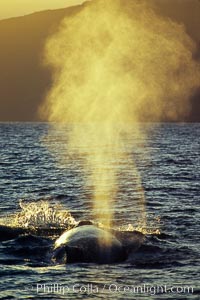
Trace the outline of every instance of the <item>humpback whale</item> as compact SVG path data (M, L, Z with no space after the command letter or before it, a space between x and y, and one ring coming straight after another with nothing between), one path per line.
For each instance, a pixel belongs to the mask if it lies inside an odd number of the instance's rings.
M144 234L137 232L133 232L127 236L127 232L123 237L123 232L116 231L112 230L108 230L100 228L94 225L88 225L80 224L82 225L64 232L55 242L52 260L57 263L74 263L78 262L97 263L101 264L108 263L115 263L125 261L128 257L129 253L139 248L142 243L144 239Z

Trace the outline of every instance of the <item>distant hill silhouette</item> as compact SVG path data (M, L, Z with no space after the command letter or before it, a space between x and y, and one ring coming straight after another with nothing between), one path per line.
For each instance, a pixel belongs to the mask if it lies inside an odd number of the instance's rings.
M37 110L40 103L51 84L51 72L42 65L42 53L46 38L51 34L56 31L60 22L65 15L69 16L74 14L81 8L77 7L74 7L52 11L47 11L36 13L29 15L0 21L0 121L38 121Z
M81 6L67 8L51 11L47 11L36 13L26 16L8 19L0 21L0 121L39 121L37 113L39 105L44 98L47 91L51 85L51 71L42 65L42 53L46 38L54 32L55 32L62 18L66 16L70 17L77 13L81 8ZM200 121L200 88L191 99L192 106L192 110L186 121ZM185 22L188 32L199 45L199 50L196 58L200 59L200 34L198 30L192 28L184 16L178 15L177 20ZM174 10L168 9L167 13L176 19ZM180 0L174 0L173 3L176 1L180 3ZM199 13L199 21L200 19L200 11Z

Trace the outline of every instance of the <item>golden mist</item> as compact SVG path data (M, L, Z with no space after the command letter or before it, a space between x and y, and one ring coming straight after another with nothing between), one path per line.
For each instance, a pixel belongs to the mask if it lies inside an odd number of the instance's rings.
M195 47L192 41L185 32L184 27L168 19L164 19L155 14L148 1L126 0L94 0L84 5L80 11L72 17L66 17L63 21L58 32L47 40L45 51L45 63L51 66L53 73L53 84L41 109L42 117L54 122L71 124L70 130L63 133L67 140L66 160L78 155L84 159L84 164L88 179L87 185L93 188L94 208L95 213L103 219L106 226L110 226L112 218L112 204L117 192L118 186L117 175L119 171L119 162L127 158L124 151L125 137L130 136L133 126L137 136L141 138L140 121L158 121L164 118L175 120L187 114L189 107L188 98L199 83L199 67L192 57ZM137 188L140 192L143 209L142 217L145 224L145 198L139 174L132 161L130 167L137 176Z

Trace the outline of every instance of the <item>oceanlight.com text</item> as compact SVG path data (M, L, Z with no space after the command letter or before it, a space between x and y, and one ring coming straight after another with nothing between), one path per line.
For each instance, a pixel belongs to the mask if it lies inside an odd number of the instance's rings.
M148 284L136 285L123 285L115 283L104 284L98 285L91 283L85 284L77 283L73 285L66 285L58 283L46 283L44 284L38 284L34 285L31 289L38 294L60 294L64 295L69 293L80 294L100 294L104 293L117 294L136 294L134 295L141 294L151 295L166 294L194 294L194 286L189 286L178 284L173 286L165 285L152 285Z

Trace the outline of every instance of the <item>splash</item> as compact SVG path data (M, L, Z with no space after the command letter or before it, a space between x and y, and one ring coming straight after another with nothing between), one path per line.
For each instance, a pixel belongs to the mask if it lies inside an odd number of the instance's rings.
M157 216L152 214L148 214L145 228L142 223L141 225L139 222L136 224L130 224L132 223L122 225L115 227L116 230L124 232L125 231L131 232L136 231L140 232L145 235L159 235L162 233L163 221L162 221L160 216Z
M82 159L88 180L86 186L93 188L94 210L101 220L106 212L106 225L110 227L113 216L113 207L118 188L118 174L120 170L120 162L128 158L125 148L126 137L131 135L133 126L137 137L145 140L146 135L141 129L140 121L158 121L166 119L175 121L187 115L189 108L189 97L199 83L200 68L193 59L195 46L181 25L160 17L154 11L150 1L94 0L83 5L81 10L75 15L64 19L58 32L47 40L45 51L45 61L53 70L53 84L40 111L42 118L54 122L71 124L70 130L63 132L63 139L67 141L65 161ZM137 177L137 189L143 191L142 181L133 160L129 167ZM144 192L142 191L141 202L145 211L145 203ZM141 217L145 224L145 212ZM132 147L136 147L133 141Z
M70 229L75 226L77 222L75 220L72 216L69 211L65 210L59 205L52 205L47 201L42 200L35 202L29 202L20 200L19 204L21 209L21 211L4 219L5 225L9 225L11 227L15 227L26 228L30 229L41 228L61 228ZM3 222L0 223L3 224Z

